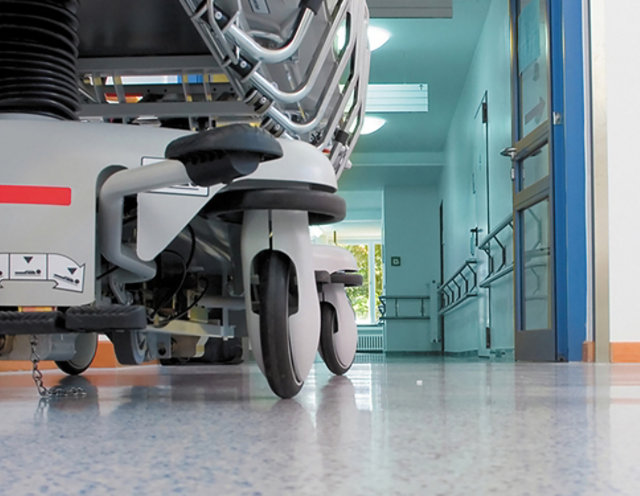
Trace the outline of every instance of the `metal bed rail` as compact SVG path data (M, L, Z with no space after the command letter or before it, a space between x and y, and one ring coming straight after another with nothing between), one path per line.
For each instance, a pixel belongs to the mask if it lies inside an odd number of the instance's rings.
M310 142L322 150L328 150L337 175L350 166L348 159L358 137L363 121L369 65L369 53L367 37L368 13L364 0L337 0L333 2L302 1L297 21L287 29L291 34L287 42L278 32L252 32L247 11L243 13L241 1L236 3L235 12L224 12L219 4L225 2L180 0L181 4L191 19L197 30L239 97L254 107L257 113L266 117L261 125L275 135L286 133L292 137ZM327 25L319 39L312 36L314 22L318 18ZM336 50L335 43L338 30L344 26L345 44ZM273 42L282 41L281 47L269 48L259 43L256 38ZM232 8L227 1L224 8Z
M103 119L146 124L165 125L165 121L181 118L185 121L178 126L197 130L232 121L249 122L262 127L271 133L309 142L328 155L338 177L351 165L349 157L359 137L364 118L370 60L367 35L368 11L365 0L318 0L273 4L268 15L256 13L253 4L238 0L176 0L178 12L186 12L185 23L193 25L198 45L179 45L185 55L133 54L121 57L95 55L95 48L88 57L78 62L79 90L83 97L79 117L83 119ZM172 82L163 85L123 81L135 75L172 77ZM171 53L166 46L159 53Z

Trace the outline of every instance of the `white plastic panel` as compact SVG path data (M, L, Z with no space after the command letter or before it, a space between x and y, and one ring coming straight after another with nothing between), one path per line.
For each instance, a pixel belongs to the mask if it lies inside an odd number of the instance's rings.
M338 271L357 271L358 267L354 256L346 249L338 246L324 245L313 245L313 252L314 266L315 270L324 270L330 273Z
M233 182L233 187L243 187L243 182L258 180L285 183L299 183L311 185L318 185L333 191L337 191L337 180L331 162L323 153L308 143L286 139L279 139L283 152L283 158L263 163L254 173Z

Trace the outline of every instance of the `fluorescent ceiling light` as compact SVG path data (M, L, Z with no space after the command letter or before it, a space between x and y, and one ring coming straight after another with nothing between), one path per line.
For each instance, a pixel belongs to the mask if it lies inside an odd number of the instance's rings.
M369 26L367 32L369 44L370 51L372 52L383 46L390 38L391 34L390 32L382 28L375 26Z
M428 112L428 86L425 82L415 84L369 84L367 92L366 112L380 113L389 112Z
M369 26L367 32L370 52L372 52L383 46L391 37L391 33L382 28L374 26ZM337 29L334 45L336 52L340 52L346 44L346 27L343 25Z
M386 121L385 119L379 117L369 116L365 116L363 124L360 133L362 135L366 135L371 134L377 131L385 125Z

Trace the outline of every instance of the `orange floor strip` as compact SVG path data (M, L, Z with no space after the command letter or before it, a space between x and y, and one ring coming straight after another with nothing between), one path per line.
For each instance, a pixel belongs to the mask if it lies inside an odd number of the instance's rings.
M90 368L112 368L120 366L116 359L113 344L109 341L101 341L98 342L98 346L94 360ZM31 370L31 363L28 361L20 361L0 360L0 372L13 371L26 371ZM58 369L53 361L44 361L39 364L39 368L42 370Z
M29 361L22 361L0 360L0 372L26 371L31 370L32 366ZM53 361L42 361L38 367L42 370L46 370L57 369L57 367Z
M640 342L615 342L611 344L611 363L640 363ZM121 366L116 359L112 343L109 341L99 341L96 355L90 368L113 368ZM20 361L0 360L0 372L15 371L26 371L31 370L31 363L28 361ZM591 362L595 361L595 343L592 341L583 342L582 357L583 362ZM43 361L38 367L43 370L51 370L57 368L53 361ZM157 363L157 360L149 363Z
M111 368L116 367L119 365L116 359L114 349L112 342L108 341L102 341L102 340L98 342L98 346L95 357L92 363L91 368Z
M611 360L612 363L640 363L640 342L612 342L610 346Z

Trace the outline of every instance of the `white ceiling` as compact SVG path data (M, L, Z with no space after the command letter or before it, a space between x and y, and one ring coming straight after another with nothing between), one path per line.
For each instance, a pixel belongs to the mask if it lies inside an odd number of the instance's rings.
M367 4L369 8L371 17L392 17L399 18L422 17L427 18L452 17L452 0L367 0Z
M345 171L340 181L340 190L381 189L386 185L436 185L440 176L448 131L457 106L486 16L492 0L455 0L446 2L452 4L453 14L451 18L372 18L371 24L391 31L391 39L371 55L370 83L427 83L429 88L429 111L425 113L396 113L376 114L388 120L386 125L374 133L360 138L352 155L353 169ZM373 6L387 7L407 4L410 0L367 0ZM416 2L425 8L443 3L439 0Z

